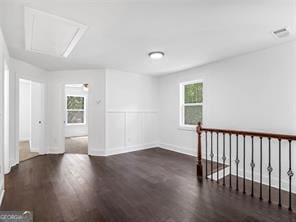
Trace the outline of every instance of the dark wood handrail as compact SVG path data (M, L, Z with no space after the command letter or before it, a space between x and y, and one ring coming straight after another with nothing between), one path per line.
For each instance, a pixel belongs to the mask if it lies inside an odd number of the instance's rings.
M197 134L198 132L198 130L210 132L214 132L221 133L237 135L250 136L256 137L269 138L287 140L296 140L296 136L294 135L279 134L271 133L255 132L249 131L231 130L226 129L208 128L204 128L200 126L200 129L198 125L197 130Z

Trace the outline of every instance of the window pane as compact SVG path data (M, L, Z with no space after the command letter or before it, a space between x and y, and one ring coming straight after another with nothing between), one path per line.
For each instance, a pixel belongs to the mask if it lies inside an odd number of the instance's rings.
M84 109L84 97L68 96L67 99L67 109Z
M202 122L202 106L185 106L184 109L184 124L187 125L196 125L199 123L197 122Z
M202 100L203 95L202 93L203 87L203 83L193 83L195 84L191 84L185 85L184 90L185 90L184 95L185 99L185 103L202 103L203 99Z
M68 111L67 116L68 114L67 123L84 123L84 111Z

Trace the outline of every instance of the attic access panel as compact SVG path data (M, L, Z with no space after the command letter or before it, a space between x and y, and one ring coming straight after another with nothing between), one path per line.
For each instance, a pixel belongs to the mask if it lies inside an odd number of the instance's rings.
M60 57L68 57L83 35L87 29L87 26L78 23L58 16L34 9L25 7L25 44L26 50L34 52Z

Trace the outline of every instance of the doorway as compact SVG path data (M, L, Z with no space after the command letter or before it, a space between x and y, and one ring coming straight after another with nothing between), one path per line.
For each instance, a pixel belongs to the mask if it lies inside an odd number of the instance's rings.
M30 80L20 79L19 82L19 160L22 161L35 157L44 152L44 147L45 143L44 138L45 131L44 126L44 104L44 83L35 82Z
M65 126L64 128L65 132L65 153L69 153L88 154L88 83L82 84L65 84Z

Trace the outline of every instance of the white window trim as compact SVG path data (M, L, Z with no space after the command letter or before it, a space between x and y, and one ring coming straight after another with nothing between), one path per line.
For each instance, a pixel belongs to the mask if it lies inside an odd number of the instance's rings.
M86 96L82 95L66 95L66 104L65 102L66 110L66 125L69 126L77 126L86 125ZM68 97L83 97L84 99L84 109L67 109L67 102ZM68 123L68 111L83 111L84 113L84 122L82 123Z
M202 107L202 113L203 111L204 105L204 101L201 103L197 103L185 104L184 101L184 89L185 85L193 84L198 83L203 83L203 92L204 90L204 81L202 80L193 80L191 81L181 82L179 87L180 91L180 95L179 118L179 129L182 130L194 131L196 127L197 126L193 125L184 124L184 119L185 121L184 114L184 107L187 106L194 106L201 105ZM204 96L204 91L203 94Z

